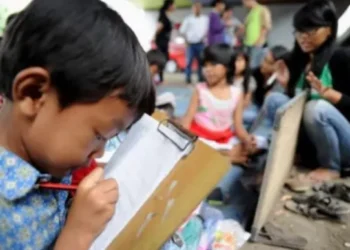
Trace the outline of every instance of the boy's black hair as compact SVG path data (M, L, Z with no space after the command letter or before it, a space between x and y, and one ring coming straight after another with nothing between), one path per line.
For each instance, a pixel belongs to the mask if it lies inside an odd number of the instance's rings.
M304 5L294 16L293 25L296 31L305 32L322 27L331 27L331 35L323 45L315 51L313 52L314 56L311 65L311 71L318 77L321 75L323 68L328 62L333 54L336 38L338 26L338 22L336 10L334 3L329 0L311 0ZM297 82L309 61L310 58L308 54L304 53L296 41L295 42L294 48L289 57L289 68L291 72L290 82L288 83L287 92L289 96L293 96L295 91L295 86ZM305 78L304 80L305 84L307 82Z
M156 49L153 49L148 52L147 51L147 56L148 62L150 66L154 65L158 66L159 70L162 70L165 66L167 61L165 56L160 50Z
M135 108L139 114L153 112L155 103L155 94L149 71L146 55L132 30L126 25L121 16L111 9L104 3L98 0L61 0L57 1L33 0L26 9L20 12L6 30L1 44L0 65L0 90L8 99L12 100L12 88L13 80L20 71L29 67L43 67L49 71L52 84L58 93L60 103L63 108L75 103L89 103L98 101L119 88L121 91L119 98L127 101L130 107Z
M10 25L8 24L15 19L17 17L18 13L14 13L10 15L9 15L6 20L6 25Z
M235 63L238 58L239 57L243 57L246 63L246 67L244 71L243 72L243 88L244 94L247 94L249 90L249 85L252 75L251 70L249 66L250 64L250 60L248 55L244 50L243 48L238 48L234 50L233 61L234 59L233 68L233 72L237 71L236 70Z
M203 64L207 63L220 64L224 65L227 69L227 73L226 78L229 84L232 84L234 73L233 65L235 61L234 62L233 50L229 45L225 44L215 44L217 45L212 45L205 48L202 59Z

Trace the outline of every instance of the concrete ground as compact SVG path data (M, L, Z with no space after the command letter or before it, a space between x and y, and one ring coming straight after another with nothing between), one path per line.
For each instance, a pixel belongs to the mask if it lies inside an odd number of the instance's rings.
M343 250L350 249L350 221L348 217L343 223L334 223L326 221L317 221L303 217L299 215L293 214L283 209L283 201L280 201L273 212L269 221L274 223L285 229L287 233L290 232L304 237L308 240L308 244L305 250ZM175 113L176 116L182 116L186 111L190 98L193 87L192 85L186 85L184 79L184 75L180 73L175 74L165 74L165 84L158 89L159 92L170 91L175 94L177 106ZM261 244L248 243L241 249L246 250L282 250L286 248L278 248Z

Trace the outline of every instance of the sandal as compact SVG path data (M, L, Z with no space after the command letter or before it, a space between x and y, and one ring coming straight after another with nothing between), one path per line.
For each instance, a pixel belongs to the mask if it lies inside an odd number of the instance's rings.
M297 214L303 215L310 218L318 220L325 219L329 219L329 216L326 215L319 211L318 208L310 206L309 204L305 203L299 203L295 201L291 200L290 200L285 203L285 208L288 210Z
M321 191L332 196L333 197L349 203L350 203L350 186L349 184L341 183L322 183L324 184L314 186L313 189L316 193L317 192Z
M291 199L295 202L299 203L308 204L309 206L316 207L321 213L336 217L349 214L350 212L350 206L338 200L337 200L329 195L321 192L318 192L313 195L309 196L299 197L294 197Z

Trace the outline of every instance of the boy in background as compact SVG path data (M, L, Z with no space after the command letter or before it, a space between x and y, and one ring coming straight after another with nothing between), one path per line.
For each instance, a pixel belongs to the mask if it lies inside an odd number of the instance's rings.
M102 155L106 141L133 124L144 113L151 114L154 109L155 97L154 88L150 77L146 56L134 34L117 13L98 0L62 0L58 1L34 0L12 20L6 30L1 44L0 65L0 91L6 100L0 114L0 220L1 224L0 245L2 249L24 249L87 250L103 229L113 214L118 197L117 183L113 180L103 180L103 168L97 168L80 183L67 217L67 200L68 192L38 188L37 184L41 181L49 179L53 182L68 184L70 180L70 172L83 166L87 166L91 160Z
M153 49L155 50L151 50L147 53L147 57L150 69L150 72L152 79L155 79L158 74L162 71L165 66L166 62L166 59L163 53L159 50ZM173 117L175 108L176 106L176 98L174 94L170 92L164 92L156 96L156 107L157 109L165 111L168 115L169 117ZM157 87L157 83L155 80L154 83Z

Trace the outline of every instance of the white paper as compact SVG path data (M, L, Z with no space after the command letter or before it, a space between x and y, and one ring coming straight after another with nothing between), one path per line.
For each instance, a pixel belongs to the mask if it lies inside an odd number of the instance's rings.
M105 169L105 178L114 178L118 181L120 195L115 214L102 233L95 241L89 250L99 250L106 249L117 235L121 232L133 217L152 194L160 183L166 177L181 158L191 150L190 146L186 151L182 151L177 147L167 138L157 130L159 122L145 114L130 130L126 138L119 147ZM184 139L176 133L162 125L162 131L181 145L186 145L187 140ZM145 223L153 217L149 215L149 218L145 218Z

